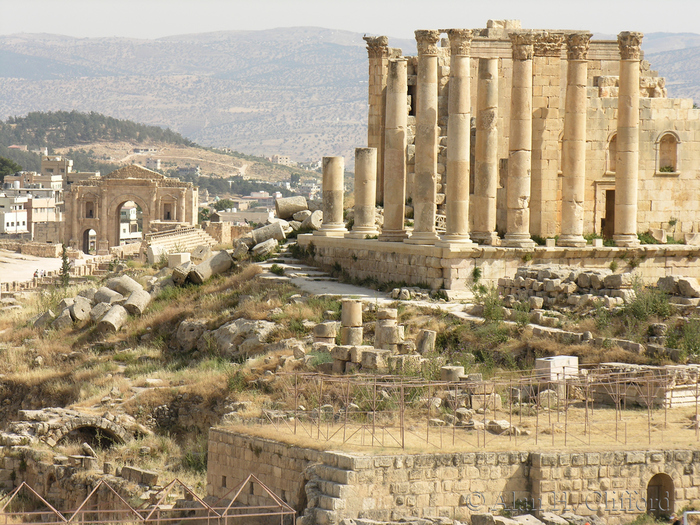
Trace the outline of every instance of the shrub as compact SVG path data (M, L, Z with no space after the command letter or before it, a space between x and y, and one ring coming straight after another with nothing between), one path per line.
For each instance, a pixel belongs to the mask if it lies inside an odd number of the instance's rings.
M270 268L270 272L277 275L281 276L285 274L285 269L280 266L276 264L272 264Z

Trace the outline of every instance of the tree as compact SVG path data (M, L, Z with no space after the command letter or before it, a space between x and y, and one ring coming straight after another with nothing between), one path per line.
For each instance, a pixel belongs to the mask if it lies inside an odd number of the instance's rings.
M0 181L4 181L4 177L7 175L12 175L22 170L22 166L18 164L10 159L4 157L0 157Z
M232 200L228 199L222 199L215 203L213 206L217 211L220 211L228 209L233 208L235 207L235 203Z
M66 287L68 286L70 277L70 262L68 258L66 245L63 242L62 247L62 263L60 273L61 286Z
M206 208L204 207L199 209L198 218L198 222L201 223L210 219L210 208Z

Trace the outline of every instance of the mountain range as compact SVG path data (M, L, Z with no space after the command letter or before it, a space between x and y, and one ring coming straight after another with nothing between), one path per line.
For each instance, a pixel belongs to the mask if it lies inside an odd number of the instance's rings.
M298 27L255 31L232 31L174 36L152 40L117 38L79 38L46 34L20 34L0 36L0 120L34 111L78 110L99 112L117 118L170 128L203 145L224 146L255 155L289 154L295 161L316 160L325 155L351 155L353 148L366 143L367 93L367 55L361 33L310 27ZM653 33L645 36L643 48L653 68L668 79L669 96L700 99L700 34ZM415 54L415 41L390 38L390 46L402 48L406 54Z

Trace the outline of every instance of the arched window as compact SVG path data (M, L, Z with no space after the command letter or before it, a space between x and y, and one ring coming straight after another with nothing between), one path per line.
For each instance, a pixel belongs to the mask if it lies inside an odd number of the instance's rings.
M606 152L606 174L615 174L616 170L617 146L617 134L613 133L610 137L608 141Z
M681 142L679 136L673 131L665 131L660 134L655 143L656 149L656 174L678 174L680 171L680 146Z
M94 218L94 203L89 201L85 203L85 218Z

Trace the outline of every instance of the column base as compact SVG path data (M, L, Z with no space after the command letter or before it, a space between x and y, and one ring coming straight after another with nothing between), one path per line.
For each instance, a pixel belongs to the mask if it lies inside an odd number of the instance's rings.
M475 242L481 245L500 246L501 244L501 240L497 233L498 232L472 232L469 237Z
M109 255L109 243L110 242L101 240L102 241L98 241L97 246L97 254L100 255Z
M617 234L613 236L613 240L618 247L635 247L640 245L640 241L637 235L631 234Z
M312 232L314 236L335 237L345 237L348 232L346 228L342 227L337 229L324 229L322 228L318 230Z
M562 247L572 247L581 248L586 246L587 242L582 235L561 235L557 241L555 245Z
M518 248L534 248L537 244L531 239L530 234L518 233L514 233L510 234L506 233L503 245L507 247Z
M373 236L379 236L379 231L375 228L371 228L359 228L358 229L354 228L350 232L345 235L345 237L350 238L364 239L368 236L372 237Z
M422 245L434 245L440 241L440 237L438 236L436 232L414 232L411 236L402 242L409 244Z
M475 244L470 238L469 234L462 235L456 234L447 234L442 236L436 244L437 247L444 248L451 248L456 249L469 248L475 246Z
M406 230L383 230L381 234L378 236L378 240L384 242L403 242L408 238L408 234Z

